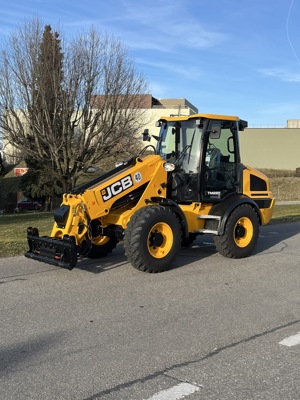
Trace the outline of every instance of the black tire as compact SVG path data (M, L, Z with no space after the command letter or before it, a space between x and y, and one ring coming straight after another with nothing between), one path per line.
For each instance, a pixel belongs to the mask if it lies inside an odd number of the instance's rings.
M102 237L98 242L101 243L101 239L103 242L103 244L92 244L87 256L92 259L105 257L106 256L113 251L113 250L116 246L118 242L117 239L113 238L106 237Z
M160 206L148 206L140 209L132 216L125 231L124 242L124 247L127 258L136 269L147 272L153 273L162 272L168 269L176 256L181 244L181 231L179 221L174 213L170 209Z
M219 236L215 236L214 239L217 251L222 255L226 257L238 259L239 258L243 258L249 256L254 250L259 234L259 218L254 208L248 204L243 204L235 209L229 217L225 226L224 234Z

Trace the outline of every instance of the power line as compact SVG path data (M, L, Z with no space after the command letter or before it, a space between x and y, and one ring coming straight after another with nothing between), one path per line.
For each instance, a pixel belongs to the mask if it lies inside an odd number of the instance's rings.
M294 0L291 0L291 4L290 5L289 10L286 21L286 33L289 44L291 48L299 66L300 66L300 61L298 57L292 42L290 38L289 31L289 25L290 15L294 4Z

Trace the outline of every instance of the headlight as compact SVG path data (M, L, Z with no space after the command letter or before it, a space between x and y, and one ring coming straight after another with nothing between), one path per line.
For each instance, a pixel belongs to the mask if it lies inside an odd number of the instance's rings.
M168 162L164 164L164 167L165 171L170 172L174 171L175 169L175 165L172 163L168 163Z

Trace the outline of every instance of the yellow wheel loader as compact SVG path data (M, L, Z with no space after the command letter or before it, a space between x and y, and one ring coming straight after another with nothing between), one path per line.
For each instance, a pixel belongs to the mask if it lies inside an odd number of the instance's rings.
M96 258L105 256L115 248L118 242L122 242L129 262L137 269L149 272L161 272L171 267L179 248L191 244L198 234L213 234L217 251L224 256L234 258L248 257L254 249L259 235L259 227L269 222L272 216L274 203L268 178L264 174L241 163L239 145L239 131L247 127L247 122L235 116L204 114L196 114L188 116L163 117L156 123L160 129L159 136L152 136L145 130L143 139L148 142L156 140L156 147L149 143L139 154L129 160L122 162L114 169L69 193L64 194L61 206L55 211L53 228L50 237L40 236L37 228L28 228L27 236L29 249L24 256L34 259L70 269L75 268L78 258L86 257Z

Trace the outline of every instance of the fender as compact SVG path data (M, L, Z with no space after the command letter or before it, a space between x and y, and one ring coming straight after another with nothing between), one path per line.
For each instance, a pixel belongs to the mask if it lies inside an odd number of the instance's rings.
M149 203L154 203L167 207L171 208L173 212L177 214L179 218L181 223L181 227L184 235L187 237L189 236L187 221L185 215L182 210L175 201L172 200L168 198L166 198L154 196L154 197L149 198L151 199L146 202Z
M243 204L249 204L254 208L258 215L259 219L259 223L261 224L261 215L260 210L256 202L252 199L244 195L240 194L233 194L224 201L213 206L209 214L212 215L221 216L221 220L219 226L219 230L218 234L221 235L224 233L226 223L233 210L239 206Z

